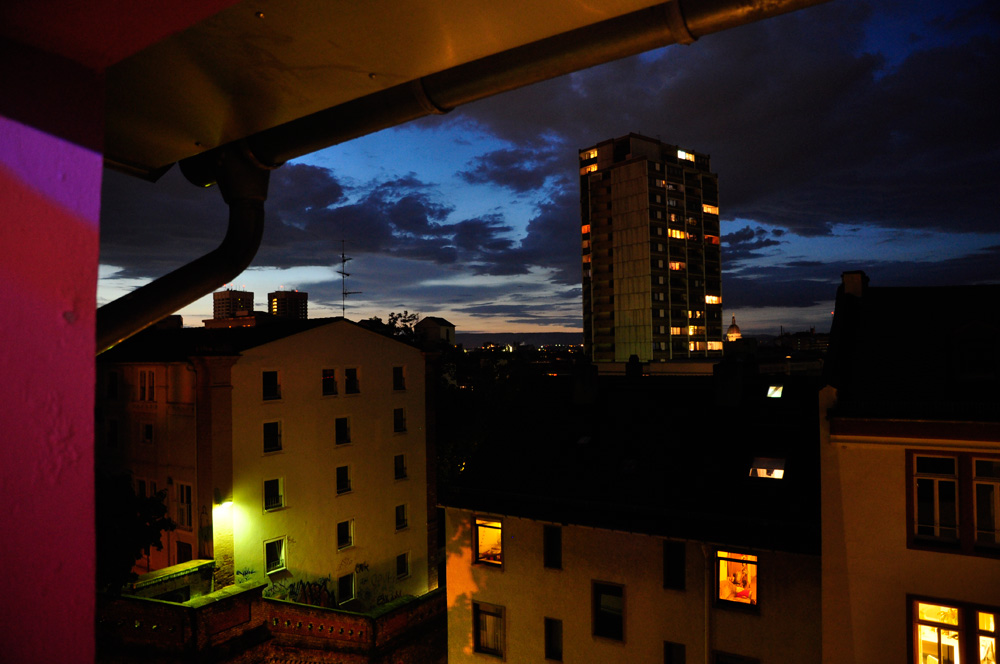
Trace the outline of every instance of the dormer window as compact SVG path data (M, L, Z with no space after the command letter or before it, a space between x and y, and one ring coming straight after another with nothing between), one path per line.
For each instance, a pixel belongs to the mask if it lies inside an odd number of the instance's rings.
M777 479L783 478L785 460L776 458L755 458L751 466L750 473L750 477L759 477Z

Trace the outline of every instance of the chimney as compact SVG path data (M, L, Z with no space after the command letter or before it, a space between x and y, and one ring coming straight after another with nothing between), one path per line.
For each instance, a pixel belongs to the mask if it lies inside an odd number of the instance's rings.
M842 273L842 281L845 294L857 297L862 297L867 288L869 279L862 270L850 271Z

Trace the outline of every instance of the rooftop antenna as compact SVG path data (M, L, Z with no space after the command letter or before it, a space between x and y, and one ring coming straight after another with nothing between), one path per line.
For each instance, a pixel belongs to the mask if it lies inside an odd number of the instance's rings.
M362 291L348 291L346 285L346 279L351 275L346 270L346 264L351 258L346 257L345 250L345 240L342 240L341 267L336 272L342 276L342 317L346 318L346 299L348 295L358 294Z

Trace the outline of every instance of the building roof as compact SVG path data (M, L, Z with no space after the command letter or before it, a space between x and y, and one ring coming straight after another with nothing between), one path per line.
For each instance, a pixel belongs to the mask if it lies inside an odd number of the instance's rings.
M1000 421L1000 307L1000 285L912 287L869 287L865 274L845 272L848 288L842 284L838 292L826 369L827 381L838 390L837 415L948 420Z
M445 319L440 317L428 316L421 319L415 326L419 326L422 324L429 324L433 323L439 326L444 326L455 327L454 325Z
M444 505L492 513L744 547L819 553L818 379L785 377L784 394L780 400L766 398L768 379L738 374L714 377L643 377L637 380L618 377L552 379L537 392L527 390L496 441L483 441L456 481L442 491ZM756 458L783 460L784 478L750 477L750 468ZM739 401L717 397L734 381L752 397Z
M121 343L98 356L98 362L169 362L184 361L193 356L218 356L237 355L246 350L315 328L339 322L356 326L353 322L342 317L299 320L287 319L277 319L266 325L249 327L217 328L148 329Z

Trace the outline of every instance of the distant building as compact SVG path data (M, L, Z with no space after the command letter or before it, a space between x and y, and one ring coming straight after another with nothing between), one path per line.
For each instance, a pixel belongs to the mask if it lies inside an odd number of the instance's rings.
M626 362L634 354L642 363L687 358L722 357L721 265L718 178L710 169L709 156L636 134L601 142L579 152L581 203L584 344L594 362Z
M268 313L279 318L304 320L308 318L308 293L295 290L291 291L278 291L268 293Z
M423 318L414 325L414 331L416 339L423 348L435 348L441 346L455 346L455 326L444 318L432 316L428 316Z
M235 317L204 319L203 323L206 328L217 328L255 327L279 320L267 312L255 311L248 312L239 312Z
M742 339L741 331L738 325L736 324L735 315L733 315L731 324L727 330L726 335L726 341L732 342L737 340Z
M213 293L213 319L234 318L241 314L245 315L253 311L254 305L254 292L231 289Z
M97 467L108 472L131 472L136 492L147 496L166 489L167 505L178 529L164 534L164 551L153 550L136 565L140 572L197 559L215 559L215 588L240 583L267 581L266 596L325 606L367 610L404 595L420 596L436 585L436 544L429 543L429 522L437 518L428 498L424 360L419 350L340 319L278 322L254 328L149 330L99 356Z
M1000 303L1000 286L902 288L870 287L864 272L846 272L838 294L827 363L828 388L824 390L820 422L823 502L823 662L835 663L905 661L920 664L969 662L995 664L1000 624L1000 458L1000 311L983 303ZM901 335L899 325L927 307L929 301L963 314L950 325L910 327Z

